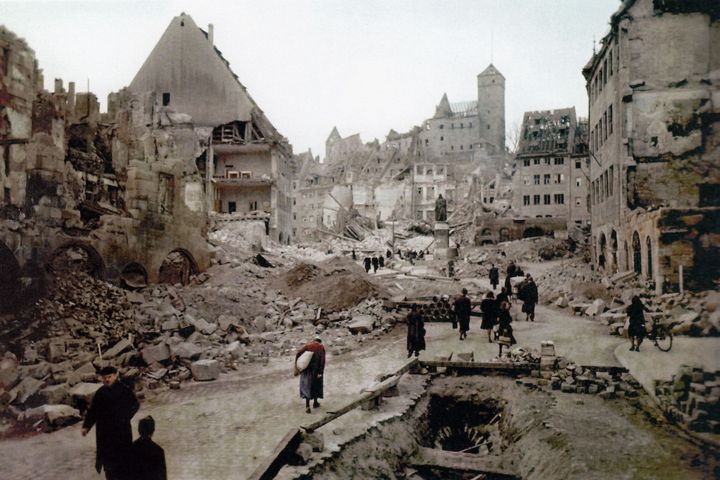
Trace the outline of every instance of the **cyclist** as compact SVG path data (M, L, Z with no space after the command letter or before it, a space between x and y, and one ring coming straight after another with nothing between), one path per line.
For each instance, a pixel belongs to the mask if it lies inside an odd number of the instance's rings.
M629 327L628 332L631 342L630 351L634 351L639 352L639 347L647 333L645 323L644 312L651 312L642 302L638 296L632 297L631 305L625 310L629 317Z

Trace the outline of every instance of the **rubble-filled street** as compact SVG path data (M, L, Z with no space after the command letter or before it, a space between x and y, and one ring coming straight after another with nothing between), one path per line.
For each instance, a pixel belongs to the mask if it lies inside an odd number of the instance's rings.
M720 8L712 1L602 0L572 10L557 0L504 2L486 0L402 5L371 0L362 5L219 1L210 6L191 0L156 2L140 16L126 2L30 2L4 2L0 39L0 469L1 479L221 480L397 479L402 480L720 478L720 56Z

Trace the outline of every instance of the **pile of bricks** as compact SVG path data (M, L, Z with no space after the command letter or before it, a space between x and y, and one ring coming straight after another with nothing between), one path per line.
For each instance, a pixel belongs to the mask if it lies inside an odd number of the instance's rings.
M661 406L668 417L673 420L685 424L692 431L720 433L720 371L706 371L701 368L683 365L670 381L656 381L655 394Z
M544 341L541 345L540 372L541 379L537 381L539 385L548 385L554 390L559 390L565 393L597 394L606 399L616 398L617 396L638 397L642 391L642 385L621 367L584 366L578 365L561 356L556 356L554 343L550 341Z

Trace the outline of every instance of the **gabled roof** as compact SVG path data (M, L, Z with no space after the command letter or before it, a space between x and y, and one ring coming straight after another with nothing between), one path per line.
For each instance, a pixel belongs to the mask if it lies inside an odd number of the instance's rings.
M483 76L496 75L502 77L503 79L505 78L493 64L490 64L485 70L478 75L479 76Z

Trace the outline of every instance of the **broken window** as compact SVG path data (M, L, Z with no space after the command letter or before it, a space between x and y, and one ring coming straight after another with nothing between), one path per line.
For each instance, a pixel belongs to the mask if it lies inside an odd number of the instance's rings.
M576 169L580 169L581 167L581 161L575 161L575 167Z
M523 184L526 185L530 185L530 177L529 175L525 175L524 177L523 175Z
M164 92L162 95L162 105L164 106L168 106L170 102L170 93L168 92Z
M581 187L582 183L582 179L579 177L577 177L576 180L576 187Z
M523 166L528 167L530 166L530 159L524 159L523 162Z
M540 185L540 176L538 173L537 175L533 175L533 184L536 185Z
M564 158L560 157L556 157L554 160L554 164L557 165L564 165Z
M540 195L538 194L533 196L533 204L535 205L539 205L540 203Z
M544 174L543 180L543 184L548 185L546 184L550 184L550 174Z
M533 165L540 165L540 158L534 158L533 161Z
M546 205L550 205L551 201L551 198L550 194L545 194L543 199L543 203Z
M525 206L529 206L530 204L530 196L528 195L524 195L523 198L523 205Z
M564 204L564 194L555 194L554 197L555 203L558 204Z
M551 161L550 157L547 157L543 159L543 163L546 165L550 165L550 161Z

